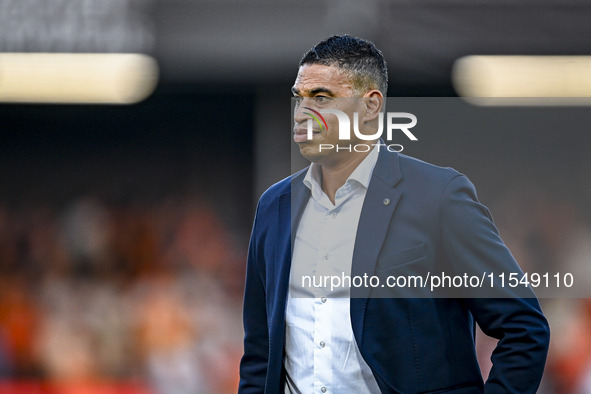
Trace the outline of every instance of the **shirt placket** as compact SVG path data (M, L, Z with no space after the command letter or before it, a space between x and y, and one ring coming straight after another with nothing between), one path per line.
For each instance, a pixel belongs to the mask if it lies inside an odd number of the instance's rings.
M316 296L314 303L314 393L326 393L332 385L332 359L331 342L333 326L333 304L329 301L328 292L331 288L319 290ZM331 275L330 260L334 251L334 228L333 223L336 213L334 209L327 209L324 216L321 230L318 238L317 271L319 275Z

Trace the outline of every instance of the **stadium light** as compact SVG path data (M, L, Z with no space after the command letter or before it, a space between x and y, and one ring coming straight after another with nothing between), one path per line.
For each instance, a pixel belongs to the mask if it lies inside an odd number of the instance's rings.
M468 56L459 59L455 62L452 73L453 84L458 94L477 104L490 105L591 105L591 56Z
M132 104L147 98L154 90L158 80L158 67L156 61L149 56L140 54L104 53L0 53L0 102L25 103L63 103L86 104Z

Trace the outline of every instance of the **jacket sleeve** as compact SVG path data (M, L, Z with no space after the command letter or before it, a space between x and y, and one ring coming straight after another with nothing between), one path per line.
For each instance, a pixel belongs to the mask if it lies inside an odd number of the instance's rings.
M493 365L484 389L484 393L535 393L541 380L549 344L549 327L534 293L529 289L521 289L517 294L505 284L506 289L497 284L491 293L494 298L469 298L465 300L473 316L484 333L499 340L491 358ZM440 225L441 237L446 258L456 274L498 273L522 272L512 255L501 239L487 208L478 201L475 189L471 182L463 175L457 175L448 182L441 196L440 205Z
M246 279L244 295L243 314L243 321L245 334L244 341L244 353L240 365L240 379L239 394L255 393L259 394L264 392L266 379L269 350L269 343L267 319L264 280L260 268L264 264L258 260L260 256L257 247L261 235L257 233L257 219L259 211L258 206L251 236L247 261Z

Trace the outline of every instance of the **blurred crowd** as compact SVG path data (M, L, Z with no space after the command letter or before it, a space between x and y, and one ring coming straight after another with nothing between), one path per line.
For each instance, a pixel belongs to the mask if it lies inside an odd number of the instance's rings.
M504 240L519 263L524 272L572 273L578 285L591 290L591 211L560 190L543 189L524 181L517 184L503 195L491 208L497 226ZM571 298L566 288L563 297L539 299L543 309L550 323L551 341L545 373L539 392L543 394L591 394L591 298ZM479 356L485 375L490 367L489 355L497 342L480 334L476 340L480 342Z
M247 231L240 232L225 225L211 205L198 197L167 197L159 202L108 203L95 197L84 197L59 206L36 204L0 205L0 393L4 393L2 382L53 382L61 387L57 392L68 393L67 387L98 387L106 383L131 384L129 391L83 391L75 388L71 393L235 393L238 382L238 365L242 350L241 302L245 265ZM591 281L591 231L588 220L575 204L558 195L551 195L541 190L518 187L500 197L490 206L502 236L525 271L572 272L577 280ZM591 299L541 299L545 312L551 324L552 338L548 365L539 393L591 394ZM490 367L489 356L496 342L479 334L477 338L478 353L485 378Z
M170 198L157 203L130 203L108 204L88 196L60 207L42 206L0 207L0 380L53 382L61 384L95 386L105 382L135 382L148 393L215 393L236 392L239 359L242 351L241 300L244 272L244 246L220 220L210 205L197 198Z

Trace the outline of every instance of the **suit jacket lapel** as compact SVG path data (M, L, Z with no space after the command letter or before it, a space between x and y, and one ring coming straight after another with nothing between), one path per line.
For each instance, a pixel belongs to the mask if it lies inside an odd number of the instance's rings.
M310 189L304 185L303 181L306 174L307 168L306 168L295 175L291 182L290 216L291 218L291 247L293 253L293 246L298 226L303 213L310 196Z
M281 245L278 249L279 254L278 259L279 263L276 268L275 277L278 281L278 299L283 309L287 301L287 295L289 284L289 280L293 250L293 246L298 224L310 195L310 191L303 183L303 179L305 175L305 169L303 171L294 175L291 182L291 193L287 193L279 196L279 210L278 219L279 231L283 234L278 234L278 239ZM289 230L287 235L282 232Z
M352 261L351 277L358 276L363 277L364 273L370 276L374 274L378 256L381 249L394 212L402 194L400 190L395 188L402 178L399 166L398 155L385 150L381 150L369 185L363 205L357 231ZM351 319L354 332L358 342L361 343L362 331L365 309L370 291L370 287L351 287Z

